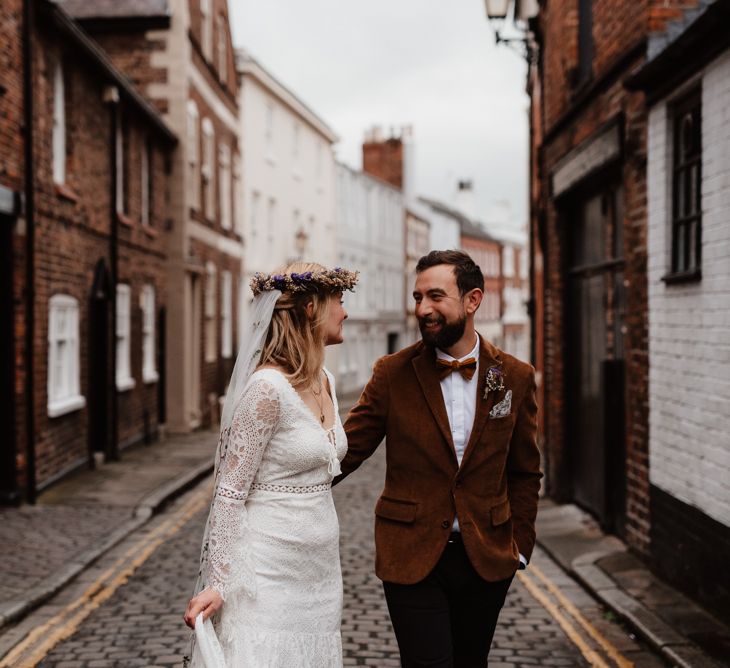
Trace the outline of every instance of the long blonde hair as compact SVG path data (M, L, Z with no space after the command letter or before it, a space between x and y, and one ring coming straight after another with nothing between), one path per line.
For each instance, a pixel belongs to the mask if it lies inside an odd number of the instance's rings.
M330 294L324 291L297 293L284 292L277 301L258 366L274 365L282 368L293 386L298 387L312 384L317 380L324 361L326 328L328 319ZM287 274L323 271L327 269L318 263L294 262L277 271L276 274ZM306 312L308 303L314 304L311 316Z

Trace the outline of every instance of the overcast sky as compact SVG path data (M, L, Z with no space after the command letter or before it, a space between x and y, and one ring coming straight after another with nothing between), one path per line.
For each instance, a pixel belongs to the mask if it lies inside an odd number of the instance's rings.
M519 55L505 46L495 47L492 29L486 20L483 0L270 0L229 0L234 44L245 48L319 115L342 137L336 149L339 159L356 168L361 168L361 145L366 128L380 124L386 133L390 126L413 125L416 155L416 185L418 194L452 203L458 179L473 179L479 217L486 221L499 217L493 208L501 201L508 202L513 226L524 226L527 207L528 132L527 119L528 98L525 93L525 63Z

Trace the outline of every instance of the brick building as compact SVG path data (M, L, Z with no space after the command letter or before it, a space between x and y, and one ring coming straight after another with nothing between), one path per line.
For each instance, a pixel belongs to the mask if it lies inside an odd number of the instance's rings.
M645 91L649 108L647 162L648 213L649 405L649 483L651 558L658 571L686 592L698 596L727 619L730 615L730 575L724 559L730 552L730 392L730 226L726 223L730 204L730 133L727 110L730 106L730 1L700 2L697 7L677 14L663 29L649 36L647 63L629 79L630 87Z
M3 232L13 249L9 264L3 263L3 292L13 294L14 333L4 332L15 352L15 416L3 415L3 495L7 500L34 499L35 493L66 473L95 461L95 455L115 458L126 445L153 438L163 418L159 323L166 301L168 163L177 138L153 108L64 10L45 0L25 3L24 22L2 22L3 32L10 26L25 48L21 58L4 69L3 76L24 75L23 95L3 96L11 119L23 114L22 132L17 121L1 128L15 143L4 155L3 173L14 177L10 187L23 194L24 208ZM24 164L30 179L22 178L18 166Z
M238 136L238 87L226 0L153 0L143 3L133 0L121 0L111 3L100 0L65 0L64 5L94 36L115 62L141 89L181 139L171 163L170 217L175 221L169 236L168 281L177 288L169 294L167 325L167 425L170 431L186 431L215 422L235 359L238 304L248 288L241 283L243 252L242 228L237 209L241 199Z
M531 215L532 283L536 324L534 349L544 420L541 426L548 492L559 500L572 500L593 513L606 528L617 533L661 572L671 572L661 564L683 558L684 551L674 549L687 533L669 527L670 517L687 517L687 478L696 474L691 458L683 460L685 482L666 483L676 443L663 434L661 405L667 391L675 398L671 357L679 351L667 310L678 315L689 293L703 291L699 286L674 287L660 278L666 263L665 208L664 152L667 106L663 103L650 115L646 96L633 75L648 68L660 44L677 34L677 24L709 2L666 1L618 2L580 0L541 3L539 15L529 23L537 48L527 79L531 100ZM665 83L669 73L693 77L708 61L688 69L684 54L659 75L645 75L657 86ZM723 502L697 503L693 510L711 516L728 511ZM724 554L723 541L698 552L706 559L710 548ZM715 581L718 569L707 564L701 570ZM700 427L691 434L700 441L707 437ZM708 262L721 281L723 269ZM710 428L723 429L710 417ZM715 98L709 108L720 109ZM716 362L705 360L708 370Z

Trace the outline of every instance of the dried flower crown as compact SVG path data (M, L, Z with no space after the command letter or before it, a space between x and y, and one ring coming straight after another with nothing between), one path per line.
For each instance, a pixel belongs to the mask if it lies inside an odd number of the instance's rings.
M331 270L285 274L275 274L269 275L261 273L256 273L249 283L254 296L266 291L275 290L292 293L299 293L320 291L333 292L343 292L347 290L353 290L358 281L359 272L337 267Z

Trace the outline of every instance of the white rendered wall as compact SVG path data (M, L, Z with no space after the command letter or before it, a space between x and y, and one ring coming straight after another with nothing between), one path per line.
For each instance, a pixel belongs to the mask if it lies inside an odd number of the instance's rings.
M730 205L730 53L726 53L706 68L702 80L702 280L695 283L667 285L660 279L668 272L669 263L671 199L671 135L666 101L654 106L649 115L648 158L648 264L650 384L650 481L676 498L699 509L716 520L730 527L730 224L727 219Z

